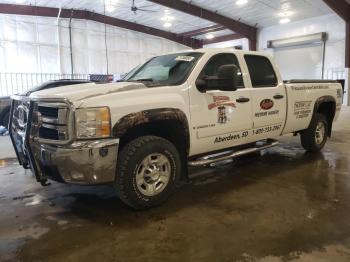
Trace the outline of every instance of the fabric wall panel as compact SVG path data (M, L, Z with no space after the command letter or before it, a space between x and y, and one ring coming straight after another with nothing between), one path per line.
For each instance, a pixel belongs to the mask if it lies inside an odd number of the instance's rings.
M57 45L57 26L56 28L55 24L38 24L37 26L38 42L41 44Z
M128 38L128 43L127 41L128 47L128 51L131 52L140 53L141 51L140 46L141 48L140 40L139 38L129 37Z
M23 21L17 21L17 26L16 24L17 33L16 31L17 37L17 41L30 42L35 42L36 40L36 28L34 23L30 23Z
M72 29L72 47L75 49L79 49L83 50L88 48L88 40L89 40L87 35L85 31L86 30L78 29Z
M40 72L40 57L38 57L39 52L38 48L40 47L31 44L25 43L19 43L16 45L17 49L17 59L12 60L11 62L12 66L10 67L14 68L10 71L13 72L26 72L33 73ZM43 58L44 60L47 58Z
M59 72L58 52L57 47L58 46L40 46L40 60L41 72L51 73L55 73Z
M86 74L89 72L90 68L90 63L89 59L90 55L84 50L81 50L77 48L73 49L73 63L74 73L85 74ZM70 67L70 60L69 62L69 69Z
M93 72L95 74L105 74L107 69L106 66L106 57L105 52L104 50L100 51L90 51L89 49L88 53L89 65L89 73ZM86 52L84 52L84 55L86 55Z
M4 40L16 41L17 39L16 21L12 18L9 16L4 16L3 19L3 36L2 36Z
M89 32L87 33L88 49L90 50L94 50L98 51L105 50L105 38L103 34L99 32Z
M62 74L70 74L71 72L71 68L70 53L70 49L67 47L61 47L60 49L61 67Z
M1 43L0 41L0 72L5 72L6 68L6 55L5 57L6 52L5 47L5 43Z
M69 31L68 27L64 27L62 24L61 20L60 22L59 35L60 42L60 46L63 47L69 47L70 43L69 36Z
M20 72L17 70L23 70L22 72L50 73L52 72L70 74L71 72L69 28L69 19L59 19L59 37L57 33L57 18L5 15L0 15L0 43L2 50L2 61L0 67L2 71L9 72ZM79 74L105 74L107 68L105 51L105 28L107 32L107 43L109 66L109 73L120 75L126 73L139 64L147 60L152 56L176 50L187 49L185 46L160 38L121 28L111 26L91 21L72 19L72 38L74 69L74 73ZM27 66L19 67L18 58L20 55ZM60 51L58 54L57 45L58 38L59 40Z
M128 40L126 36L122 35L115 35L117 36L113 36L113 40L115 44L115 50L118 51L127 51L128 49Z
M4 42L5 53L6 65L6 71L9 72L20 72L16 69L18 69L18 64L17 66L18 61L17 44L13 42Z

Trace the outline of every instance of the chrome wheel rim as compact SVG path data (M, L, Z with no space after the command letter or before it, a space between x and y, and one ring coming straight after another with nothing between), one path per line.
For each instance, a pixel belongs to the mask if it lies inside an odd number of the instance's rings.
M136 170L136 182L138 190L145 196L154 196L162 192L166 187L169 182L171 174L171 165L169 160L164 154L158 153L152 153L145 157L141 163L138 166Z
M315 143L319 145L323 143L325 135L325 126L323 122L319 122L316 127L315 138Z

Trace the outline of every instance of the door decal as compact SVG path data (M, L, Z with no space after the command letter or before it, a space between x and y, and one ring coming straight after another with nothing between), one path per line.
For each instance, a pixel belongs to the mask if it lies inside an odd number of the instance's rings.
M261 109L265 110L269 110L270 109L274 106L274 102L270 99L263 99L260 103L260 105Z
M217 122L221 124L225 124L226 122L230 120L227 115L228 112L227 107L236 108L236 106L234 102L230 101L230 98L227 96L213 96L213 103L209 104L208 107L209 110L216 108L218 109L218 118Z

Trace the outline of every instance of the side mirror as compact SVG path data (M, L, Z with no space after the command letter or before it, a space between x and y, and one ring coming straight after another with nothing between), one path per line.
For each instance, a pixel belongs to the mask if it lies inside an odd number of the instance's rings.
M223 65L219 67L217 76L206 77L202 78L198 78L196 81L196 85L201 92L204 92L212 90L229 91L233 91L237 90L237 86L238 80L237 76L238 70L239 70L237 66L233 64L229 64L227 65Z

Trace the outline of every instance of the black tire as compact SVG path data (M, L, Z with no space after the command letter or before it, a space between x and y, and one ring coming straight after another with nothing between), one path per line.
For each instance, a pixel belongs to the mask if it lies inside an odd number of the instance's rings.
M10 112L6 112L3 116L2 123L2 125L8 129L9 123Z
M310 124L308 128L300 133L301 142L302 146L306 151L311 152L317 152L321 150L324 146L327 140L328 134L328 127L329 127L327 118L324 115L316 113L313 117ZM324 132L323 139L321 139L321 141L317 142L316 136L316 132L318 124L324 125Z
M167 200L170 195L174 192L181 175L181 162L179 152L173 144L167 140L160 137L152 136L143 136L133 140L124 146L119 153L117 164L117 170L115 182L117 193L122 201L132 208L139 210L145 209L159 205ZM163 187L162 191L152 196L148 196L143 193L141 188L137 184L136 177L146 158L153 154L161 154L168 160L167 167L170 167L168 183Z

